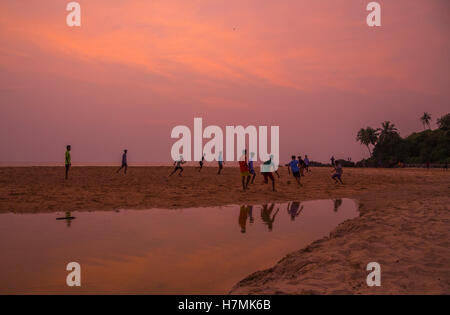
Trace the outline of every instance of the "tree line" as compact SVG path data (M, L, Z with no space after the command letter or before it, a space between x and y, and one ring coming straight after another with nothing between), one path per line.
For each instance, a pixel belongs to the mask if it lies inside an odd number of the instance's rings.
M434 163L446 163L450 162L450 112L436 120L438 128L432 131L430 123L432 119L431 114L425 112L420 118L424 130L420 132L415 132L404 138L401 137L395 125L389 121L386 121L381 124L381 128L373 128L369 126L365 128L361 128L357 133L356 140L367 147L370 157L360 162L368 166L375 166L392 167L400 163L411 164Z

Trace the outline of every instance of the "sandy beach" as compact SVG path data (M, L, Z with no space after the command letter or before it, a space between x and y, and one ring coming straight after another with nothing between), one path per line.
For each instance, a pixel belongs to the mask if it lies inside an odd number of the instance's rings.
M239 173L236 168L227 167L219 177L215 167L205 167L200 174L193 167L187 167L182 177L167 177L172 167L130 167L127 175L115 174L116 167L73 167L70 179L65 182L63 167L1 167L0 172L0 212L31 213L70 211L89 211L123 209L179 208L233 204L260 204L265 202L343 198L353 198L360 203L360 217L345 222L337 227L329 236L283 258L272 268L254 273L231 288L232 294L393 294L397 293L414 294L450 294L450 173L439 169L346 169L343 178L345 185L336 185L330 178L331 168L315 168L302 179L304 186L300 189L284 167L280 169L281 179L276 179L277 191L272 192L259 175L247 193L241 190ZM382 270L382 287L369 287L364 283L367 275L366 266L371 261L379 262Z

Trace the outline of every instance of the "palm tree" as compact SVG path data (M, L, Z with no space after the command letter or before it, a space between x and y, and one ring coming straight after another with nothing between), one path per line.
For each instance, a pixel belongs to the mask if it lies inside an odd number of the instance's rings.
M374 145L375 145L378 139L378 131L375 129L371 127L366 127L368 128L361 128L357 134L356 141L359 141L361 144L366 145L370 155L371 157L372 155L369 144Z
M395 134L398 134L398 130L395 126L395 125L390 122L390 121L386 121L382 123L382 128L377 129L378 133L379 131L379 136L378 138L380 142L382 142L390 138Z
M420 117L420 119L423 125L425 131L425 128L426 130L425 126L429 126L427 127L430 128L431 115L429 113L425 112L424 112L423 116Z

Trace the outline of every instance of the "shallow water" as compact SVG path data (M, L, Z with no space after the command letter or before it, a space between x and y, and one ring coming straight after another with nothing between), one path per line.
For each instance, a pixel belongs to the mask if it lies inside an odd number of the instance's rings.
M227 293L234 284L252 272L270 267L287 254L329 234L340 223L358 215L356 202L349 199L338 199L249 206L231 206L172 210L162 209L138 210L124 210L117 212L71 212L72 220L55 220L70 214L61 213L45 214L0 214L0 293L89 293L182 294L216 294ZM66 282L68 262L78 262L81 266L81 287L67 287Z

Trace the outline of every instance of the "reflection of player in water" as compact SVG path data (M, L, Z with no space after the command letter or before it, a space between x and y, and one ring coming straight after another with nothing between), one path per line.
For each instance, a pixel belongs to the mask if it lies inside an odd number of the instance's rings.
M241 228L241 233L245 233L246 232L246 228L247 216L248 218L250 208L248 206L242 205L240 208L240 212L238 221Z
M275 220L275 217L279 211L279 208L271 217L271 214L274 208L275 204L271 204L271 205L269 208L267 204L265 205L263 205L261 209L261 217L262 219L268 226L269 231L272 231L273 227L273 224Z
M342 199L334 199L334 211L337 212L339 208L342 204Z
M58 220L66 220L67 226L68 227L72 226L71 225L71 221L76 218L71 215L71 212L68 211L65 213L65 217L60 217L55 219Z
M292 202L292 204L290 203L288 203L287 210L288 214L291 216L291 220L293 220L294 222L295 219L300 213L303 210L304 206L299 202ZM300 206L301 204L301 208Z
M254 222L253 211L253 206L251 205L252 206L248 206L249 210L248 214L249 216L249 222L252 224Z

